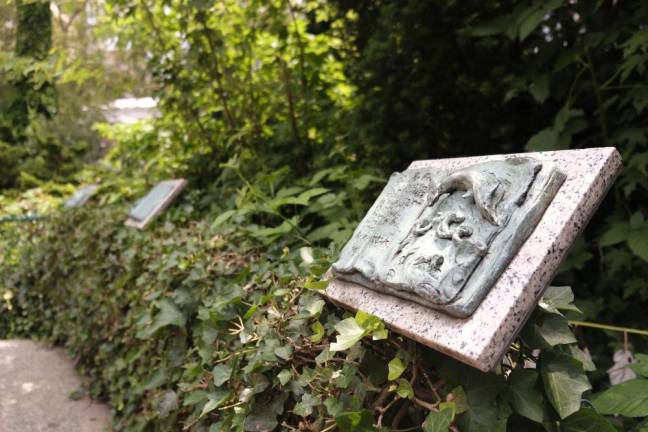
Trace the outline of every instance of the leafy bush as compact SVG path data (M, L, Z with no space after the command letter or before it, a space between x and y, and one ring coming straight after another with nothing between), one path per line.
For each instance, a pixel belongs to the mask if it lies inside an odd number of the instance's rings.
M326 175L318 176L323 183L310 183L310 189L276 187L274 196L251 183L242 189L236 205L216 219L195 220L194 196L188 194L148 230L138 231L122 226L130 191L115 196L111 205L51 212L50 219L12 228L25 236L10 254L0 254L3 296L0 337L30 336L65 345L89 380L88 389L92 396L106 399L114 409L116 430L229 430L268 431L277 429L322 430L446 430L452 424L466 431L519 429L580 430L582 424L595 422L604 430L627 429L638 423L632 417L645 414L608 403L604 392L594 406L605 414L621 412L629 417L606 418L581 404L591 386L585 371L592 371L592 365L576 341L560 311L573 310L571 293L565 288L552 288L501 366L486 375L391 332L375 317L361 312L351 315L326 303L316 291L326 285L319 281L337 252L333 249L306 245L310 238L345 238L357 219L326 216L347 205L345 191L325 192ZM306 225L315 210L318 221L335 220L343 229L321 229L328 224ZM259 220L284 220L274 230L259 224Z

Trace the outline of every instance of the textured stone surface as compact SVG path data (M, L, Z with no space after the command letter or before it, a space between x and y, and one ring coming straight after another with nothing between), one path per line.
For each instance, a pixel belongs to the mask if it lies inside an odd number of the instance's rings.
M36 342L25 340L0 340L0 432L100 432L110 431L110 410L108 406L94 402L87 397L77 400L70 399L69 394L80 386L81 382L74 369L72 360L66 356L62 349L53 349Z
M528 158L517 158L476 164L457 170L444 170L434 167L411 169L393 175L342 251L339 260L331 266L336 277L428 306L458 317L467 317L473 312L532 231L566 177L552 163Z
M74 193L72 197L65 202L64 206L67 208L80 207L84 205L94 194L98 188L99 185L93 184L91 185L87 185L80 188Z
M472 315L467 318L457 318L413 302L375 291L354 283L336 279L332 280L325 293L328 298L339 305L352 309L360 309L378 316L394 330L466 363L485 371L492 369L500 360L536 305L539 298L552 278L575 238L589 220L621 168L621 157L613 147L590 149L532 153L512 155L500 155L412 162L409 168L457 169L479 163L517 157L532 157L537 160L553 162L567 177L531 234ZM499 253L496 249L488 253Z
M142 229L158 215L167 208L186 186L186 180L182 179L175 179L160 182L155 187L150 190L148 194L138 201L129 212L128 218L125 223L128 226Z

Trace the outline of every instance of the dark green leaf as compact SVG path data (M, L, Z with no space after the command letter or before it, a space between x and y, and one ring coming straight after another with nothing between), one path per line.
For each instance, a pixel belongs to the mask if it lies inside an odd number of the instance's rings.
M580 409L581 405L582 394L591 388L589 381L583 370L580 362L567 355L542 355L541 362L542 366L541 371L541 375L543 380L545 391L552 405L559 415L563 419L576 412Z
M565 419L561 423L561 432L617 432L610 422L591 408L583 408Z
M567 286L549 286L543 295L538 305L547 311L547 312L560 314L559 310L567 310L580 312L577 307L573 304L574 296L571 287Z
M343 412L336 416L336 424L341 432L368 432L373 431L373 416L371 411L365 410L354 412Z
M230 380L232 370L229 366L224 364L220 364L215 366L212 371L214 385L220 386Z
M521 415L539 423L542 423L544 415L543 410L543 399L541 393L537 390L536 385L538 379L538 375L537 371L530 369L514 369L511 373L508 379L510 399L513 409Z

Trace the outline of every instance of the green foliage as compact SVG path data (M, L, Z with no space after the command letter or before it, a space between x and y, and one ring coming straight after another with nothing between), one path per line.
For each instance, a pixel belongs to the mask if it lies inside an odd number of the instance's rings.
M377 317L358 311L353 317L327 304L305 284L320 277L328 267L334 251L318 246L305 247L293 229L268 243L254 232L266 230L254 222L255 215L265 213L267 201L214 225L210 216L196 222L190 194L145 232L123 227L127 199L133 191L124 191L108 199L111 204L51 212L49 220L16 227L34 241L2 244L14 250L0 259L3 293L0 337L31 335L64 344L77 360L80 370L90 378L89 394L109 400L114 409L116 430L271 430L308 425L311 429L370 430L419 426L424 430L446 430L453 424L466 431L503 430L509 425L554 424L563 420L574 427L583 421L567 414L580 410L582 393L588 387L582 365L568 344L547 348L540 358L532 354L533 347L519 340L501 367L486 375L387 331ZM557 308L552 314L539 311L526 328L535 327L548 316L564 319L559 311L573 309L568 288L552 288L542 303ZM304 224L300 229L305 237L318 228ZM104 194L118 186L104 179ZM538 370L523 369L528 360L538 364Z
M579 311L565 311L572 318L644 328L648 296L646 285L648 231L645 226L648 158L648 127L646 123L648 56L646 51L648 11L647 2L575 2L547 0L502 2L402 1L355 1L337 0L352 39L354 55L345 63L350 79L357 87L358 102L351 117L357 138L366 143L370 160L389 169L401 169L414 159L475 155L512 152L615 146L622 154L625 167L607 197L562 266L554 284L573 286ZM610 351L621 343L621 335L580 329L579 336L601 368L612 367ZM543 341L547 345L568 340L566 325L551 317L543 326L553 330L558 323L564 336ZM646 351L646 338L631 338L637 351ZM603 388L606 375L597 373L593 378L594 388ZM542 339L542 324L533 331Z
M648 417L648 379L635 379L618 384L605 391L600 394L593 400L593 404L597 411L603 414L607 414L620 415L630 417Z
M16 55L20 57L32 57L39 60L44 60L48 55L52 45L52 16L50 6L50 2L41 0L32 1L18 0L16 3L17 15L17 27L15 49Z

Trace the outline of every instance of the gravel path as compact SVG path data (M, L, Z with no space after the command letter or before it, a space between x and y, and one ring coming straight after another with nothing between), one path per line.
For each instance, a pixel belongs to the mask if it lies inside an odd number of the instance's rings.
M73 367L73 363L61 348L50 348L41 343L25 340L0 340L0 432L103 432L110 431L110 410L108 406L91 401L88 397L78 400L69 399L69 394L80 386L81 382Z

